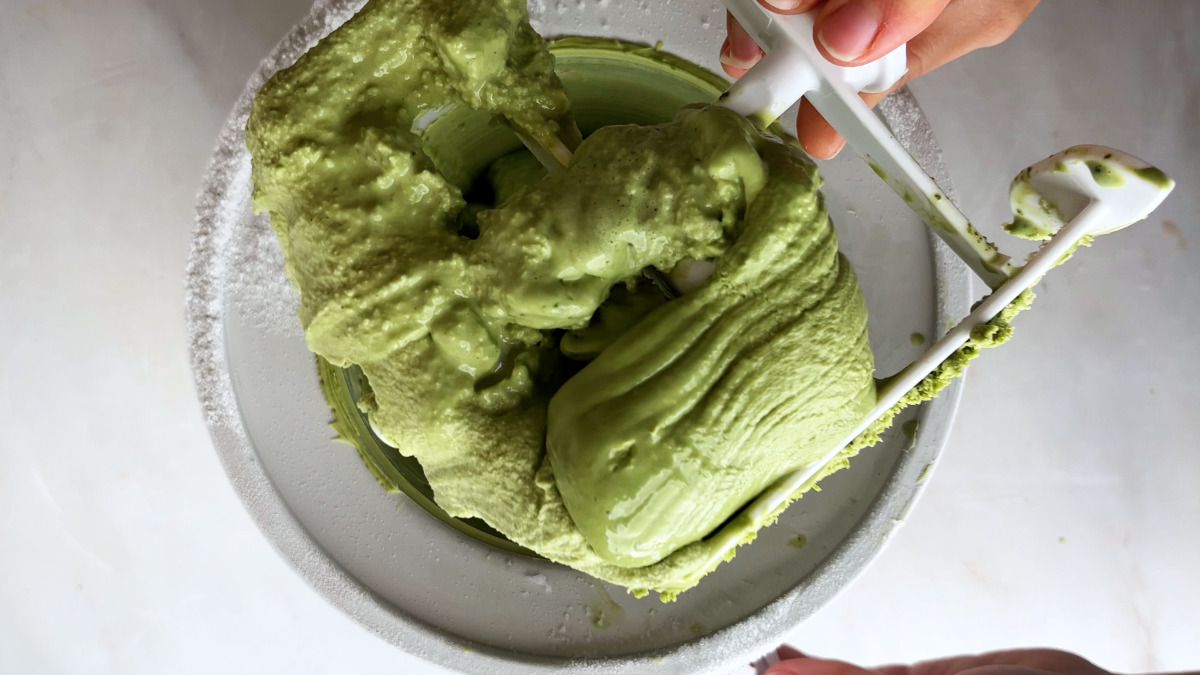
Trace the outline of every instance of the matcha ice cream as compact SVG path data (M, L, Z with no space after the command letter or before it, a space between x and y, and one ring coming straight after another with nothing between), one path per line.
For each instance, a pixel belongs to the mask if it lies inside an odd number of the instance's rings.
M867 341L865 304L850 267L837 250L837 239L816 189L816 172L797 149L761 137L724 109L683 112L673 126L621 129L621 135L641 139L634 161L642 164L668 157L690 162L684 140L702 137L682 121L711 116L728 125L731 142L707 151L710 174L716 157L727 158L715 167L744 186L745 211L737 214L730 245L716 260L716 271L699 289L663 305L621 336L563 385L550 401L547 446L556 481L573 521L600 556L613 563L634 568L656 562L685 545L703 539L776 479L819 458L847 434L875 403L872 356ZM635 227L670 232L679 215L661 207L654 217L637 218ZM630 191L659 204L651 181ZM592 143L608 143L611 135L601 131L584 143L579 160ZM696 181L685 173L672 181L675 185ZM611 174L595 176L612 183Z
M439 506L454 516L480 518L515 542L571 567L642 593L655 589L667 597L693 586L723 559L714 532L748 542L767 521L750 522L741 509L781 476L825 454L876 402L864 302L821 201L815 167L795 145L765 133L721 107L685 108L667 125L603 127L581 143L569 169L547 175L523 152L500 159L481 178L492 192L489 203L470 202L450 179L444 154L429 153L420 132L422 114L451 104L488 111L535 139L578 142L569 105L543 41L528 25L523 0L438 3L421 0L371 0L358 15L261 88L247 125L257 209L268 212L285 255L287 273L302 295L300 317L310 349L334 366L360 366L369 388L359 403L379 438L420 462ZM669 271L691 260L714 261L716 271L697 290L670 300L641 274L647 268ZM820 475L833 472L891 421L877 424ZM905 404L931 396L939 385L932 380Z

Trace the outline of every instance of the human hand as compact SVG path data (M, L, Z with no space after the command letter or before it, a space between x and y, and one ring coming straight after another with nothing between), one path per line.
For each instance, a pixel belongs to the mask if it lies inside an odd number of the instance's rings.
M908 73L887 92L861 95L871 107L893 90L916 78L976 49L996 45L1012 35L1036 5L1039 0L757 0L767 8L787 15L817 10L813 38L820 52L831 62L843 66L860 65L881 57L906 42ZM808 154L821 159L833 158L846 143L806 100L801 104L797 119L798 138ZM721 65L730 76L737 78L761 58L763 52L731 15L727 15L727 36L721 51Z
M791 647L783 646L776 651L782 660L764 671L763 675L1112 675L1080 656L1067 652L1049 649L1032 649L1003 651L971 656L961 656L922 662L911 665L893 665L874 668L863 668L846 662L808 657Z

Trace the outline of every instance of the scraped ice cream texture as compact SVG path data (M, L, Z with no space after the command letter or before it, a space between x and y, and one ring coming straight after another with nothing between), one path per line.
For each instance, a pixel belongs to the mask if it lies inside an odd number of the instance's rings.
M742 508L780 477L823 456L862 419L877 399L863 297L822 203L815 165L799 150L722 107L687 107L666 125L603 127L581 143L568 170L547 174L524 152L499 159L486 175L496 203L468 204L461 190L440 174L413 123L423 112L451 104L489 111L536 139L574 144L571 109L543 40L529 27L523 0L372 0L357 15L261 88L246 127L258 211L267 211L285 255L287 274L301 294L300 317L310 349L336 366L359 365L370 387L359 403L380 439L420 461L439 505L454 517L479 517L513 541L556 561L642 594L654 589L666 598L693 586L721 561L710 534L735 527L745 542L772 519L748 523ZM695 290L671 300L641 274L646 267L669 272L691 260L713 261L716 271ZM925 401L959 371L949 362L901 404ZM849 447L817 479L839 468L891 422L889 414ZM979 341L1004 339L996 330Z

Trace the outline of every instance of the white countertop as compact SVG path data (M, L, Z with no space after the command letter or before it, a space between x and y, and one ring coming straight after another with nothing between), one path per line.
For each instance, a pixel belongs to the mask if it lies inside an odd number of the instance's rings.
M4 0L0 13L0 673L442 673L368 634L313 593L260 536L223 475L199 413L188 365L182 303L195 193L219 127L254 66L308 9L309 0ZM796 631L792 643L811 653L869 664L1007 647L1047 645L1076 651L1113 670L1136 671L1200 668L1200 182L1200 3L1132 3L1059 0L1043 4L1009 43L954 63L913 86L939 138L963 208L980 222L1006 219L1007 183L1017 171L1052 151L1080 142L1107 144L1143 156L1176 178L1179 188L1148 221L1099 242L1049 278L1011 343L975 362L948 450L921 503L887 551L853 586Z

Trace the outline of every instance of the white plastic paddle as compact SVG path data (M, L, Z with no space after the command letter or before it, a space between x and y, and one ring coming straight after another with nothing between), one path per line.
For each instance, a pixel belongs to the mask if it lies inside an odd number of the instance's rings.
M1017 220L1052 237L1021 267L1014 266L995 246L982 237L855 93L859 89L884 90L896 82L903 46L872 65L846 69L827 62L814 45L812 17L805 15L780 16L763 9L755 0L725 0L726 6L767 54L722 96L721 103L746 116L768 124L803 95L894 190L900 195L975 273L994 290L973 311L881 389L876 406L860 424L822 458L781 478L747 507L748 523L761 523L810 481L849 444L967 341L973 328L989 321L1078 246L1083 237L1114 231L1147 217L1173 189L1174 182L1149 164L1128 154L1099 146L1076 146L1039 162L1019 174L1010 188L1010 200ZM732 551L747 533L718 531L717 557Z
M1010 186L1010 198L1015 218L1031 232L1042 233L1049 239L1023 266L1017 266L974 228L859 97L858 91L877 92L891 88L905 73L905 47L900 47L874 63L848 69L826 61L813 43L813 18L809 15L777 15L766 10L754 0L725 0L726 7L764 50L765 56L722 96L718 103L766 126L804 96L890 186L994 292L918 358L880 388L877 405L845 438L817 461L783 476L747 506L743 523L761 524L818 474L841 451L967 341L973 328L989 321L1077 247L1083 238L1116 230L1146 218L1174 188L1174 182L1157 169L1136 157L1102 146L1076 146L1052 156L1022 171ZM707 564L697 564L696 569L708 569L731 552L752 532L728 527L711 535L716 546ZM671 281L683 292L702 283L713 267L702 260ZM558 148L536 153L550 167L570 163L569 150Z

